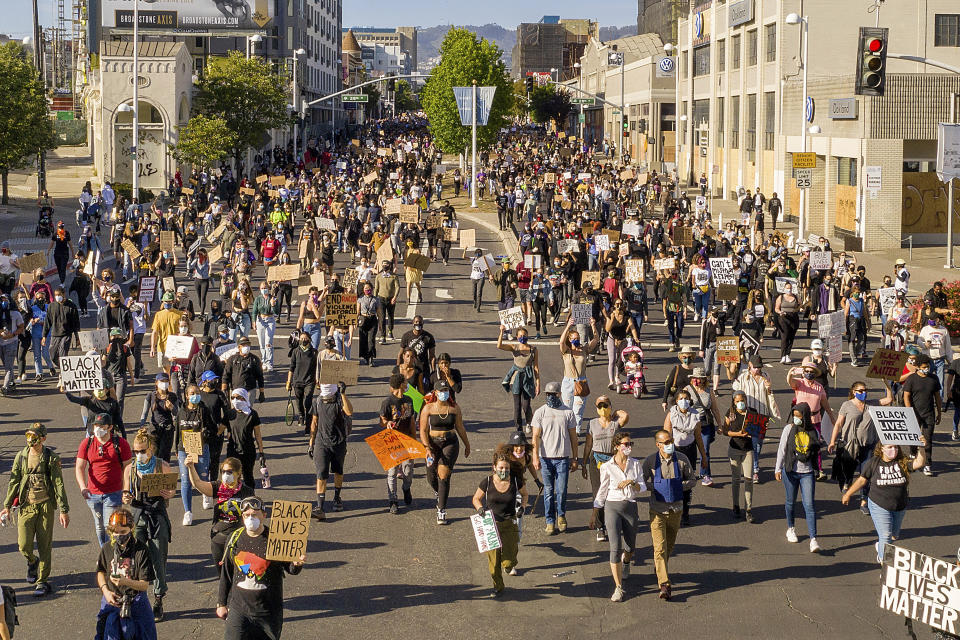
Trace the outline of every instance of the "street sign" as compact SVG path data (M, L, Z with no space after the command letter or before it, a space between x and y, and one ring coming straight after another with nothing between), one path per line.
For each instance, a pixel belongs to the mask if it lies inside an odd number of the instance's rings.
M872 192L878 191L882 189L882 166L865 166L866 184L867 189Z
M595 103L595 99L591 97L575 97L570 100L571 104L578 105L578 104L587 105L592 105Z
M580 123L584 123L585 121L585 114L581 113L579 115L579 121Z
M346 94L341 96L341 101L345 103L368 103L368 95L364 94L358 94L354 95L350 94Z
M793 162L793 169L812 169L816 167L816 152L795 152L792 154Z
M813 169L796 169L795 173L797 188L804 189L809 189L812 185L812 175Z

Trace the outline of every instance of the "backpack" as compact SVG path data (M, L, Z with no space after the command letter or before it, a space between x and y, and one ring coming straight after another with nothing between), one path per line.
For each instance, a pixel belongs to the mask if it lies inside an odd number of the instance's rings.
M14 628L20 624L16 613L17 603L17 599L16 594L13 588L9 586L3 585L0 589L2 589L3 603L3 614L10 638L14 637Z

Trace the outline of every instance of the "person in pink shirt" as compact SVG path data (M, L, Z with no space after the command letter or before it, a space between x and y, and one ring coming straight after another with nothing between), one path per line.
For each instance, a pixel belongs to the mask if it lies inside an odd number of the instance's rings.
M836 415L830 405L828 393L821 383L815 379L818 373L818 367L812 363L806 363L800 367L791 368L787 374L787 382L794 391L794 404L806 403L809 407L811 421L818 434L822 434L821 420L823 412L827 412L832 424L836 424ZM822 480L827 477L822 468L822 457L818 452L818 480Z
M265 267L269 267L278 263L279 254L281 249L281 243L275 238L275 234L273 230L268 230L265 239L262 241L260 250L262 259Z

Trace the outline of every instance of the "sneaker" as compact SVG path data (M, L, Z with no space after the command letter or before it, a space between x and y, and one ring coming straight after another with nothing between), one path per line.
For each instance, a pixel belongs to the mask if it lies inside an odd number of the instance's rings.
M785 357L781 357L779 361L780 364L786 364L786 359Z
M184 513L182 521L182 526L188 526L192 525L193 521L192 511L188 511Z
M676 350L676 348L672 343L668 349L669 352L675 352Z
M564 516L558 516L557 528L560 533L567 531L567 523Z
M784 364L790 364L792 363L792 359L791 359L788 354L787 356L784 356Z
M789 527L786 532L786 537L789 543L798 543L798 538L794 527Z
M603 529L599 529L597 532L596 537L596 541L599 542L604 542L608 541L608 537L606 533Z
M669 601L671 599L672 595L671 585L665 583L660 586L659 598Z
M51 593L52 589L48 582L37 582L32 596L39 598Z
M43 378L42 374L37 374L35 377L35 382L37 382L38 383L43 381Z
M952 434L951 435L951 440L954 441L960 441L960 432L957 431L959 430L953 430Z
M437 525L444 525L448 524L445 511L439 510L438 508L437 513Z
M16 378L16 382L20 383L21 384L25 382L26 380L26 374L23 374Z
M752 514L751 510L747 509L749 510L746 510L746 521L751 524L756 523L755 519Z
M923 467L922 472L925 476L929 477L933 477L935 475L930 466L928 465Z
M704 475L700 483L704 486L712 486L713 482L712 477L708 475Z
M39 559L37 559L32 563L28 562L27 567L27 571L26 580L29 584L33 584L37 582L38 574L38 569Z
M753 474L752 481L753 483L758 484L760 483L759 474L756 470Z
M337 495L334 499L334 511L339 512L343 511L343 503L340 497Z
M318 506L313 506L311 513L311 517L319 521L325 521L325 513L322 508Z
M494 599L498 599L502 594L503 590L495 590L490 593L490 598Z
M163 596L155 596L155 601L153 607L153 611L154 621L158 622L162 621L164 616L163 603Z
M817 477L817 481L825 481L827 478L826 473L821 470L820 472L819 470Z
M508 575L513 576L518 576L518 573L516 567L514 566L509 570Z
M860 507L860 512L864 514L865 515L870 515L869 509L866 502L862 500Z
M547 535L553 535L555 532L555 527L553 523L547 523L544 530Z
M203 506L203 510L208 510L213 508L213 497L204 495L202 498Z
M632 560L628 560L625 553L621 556L622 568L622 577L625 578L629 577L630 573L630 568Z
M734 519L740 519L741 515L741 510L738 504L733 506L732 514Z
M399 511L397 502L391 500L389 508L389 512L394 515L398 515Z
M617 586L614 592L610 598L612 602L619 602L623 601L624 596L624 592L621 586Z
M409 506L412 502L412 496L411 491L408 487L407 489L403 489L403 500L405 505Z
M809 544L809 548L811 553L816 553L820 551L820 546L816 538L810 538Z
M526 436L532 436L532 425L528 424L524 426L523 430Z

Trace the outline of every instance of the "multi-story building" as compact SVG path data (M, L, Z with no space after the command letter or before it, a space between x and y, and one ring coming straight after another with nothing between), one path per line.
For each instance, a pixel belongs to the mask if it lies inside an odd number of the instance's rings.
M584 19L562 19L558 16L545 16L537 23L521 23L517 28L516 43L512 51L512 66L511 73L514 78L523 78L529 73L549 73L554 70L554 80L563 81L575 78L577 74L574 64L580 60L591 38L599 39L599 26L597 22Z
M689 13L690 0L638 0L638 15L637 20L638 34L655 33L665 42L676 42L678 21Z
M805 232L848 239L850 246L871 250L901 247L901 239L912 235L915 243L942 240L946 227L946 189L935 177L937 123L949 121L951 93L960 91L960 77L922 63L887 57L885 96L855 96L859 26L889 27L889 52L941 61L955 67L960 66L960 11L955 0L927 0L919 11L914 3L884 3L877 15L862 4L792 0L700 1L679 24L677 99L680 123L679 175L692 183L705 172L714 196L734 199L741 188L781 194L788 216L799 218L801 197L794 178L793 154L805 149L817 154L807 198ZM806 69L809 100L804 101L802 87L804 72L801 33L808 32ZM807 26L786 23L791 12L805 17Z
M351 31L361 47L363 64L371 78L416 73L417 67L417 27L398 27L394 29L383 29L352 27Z

